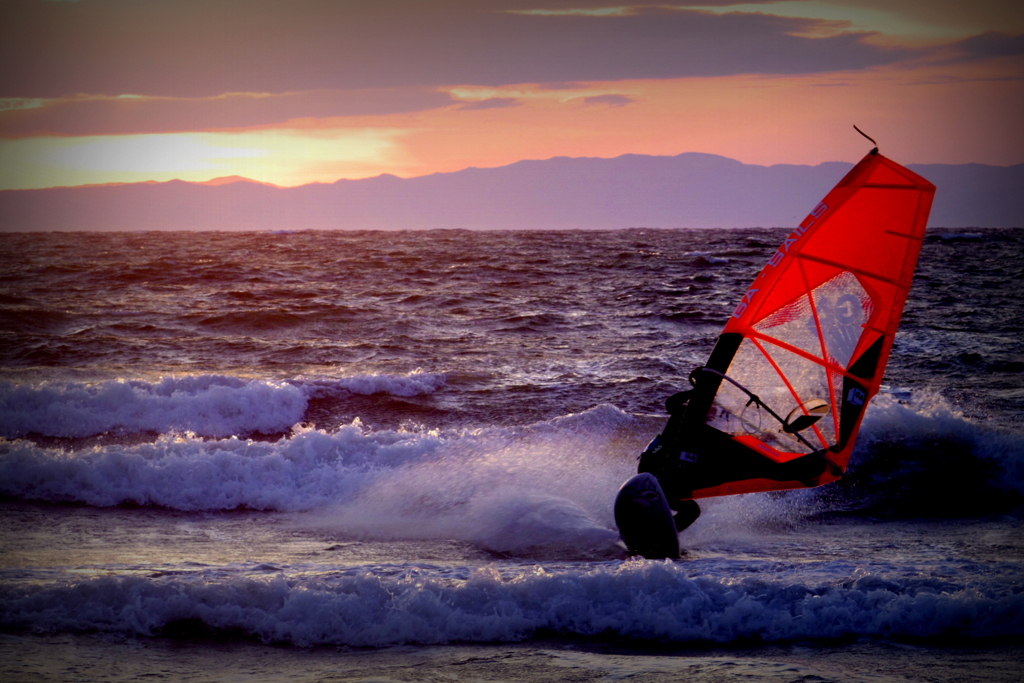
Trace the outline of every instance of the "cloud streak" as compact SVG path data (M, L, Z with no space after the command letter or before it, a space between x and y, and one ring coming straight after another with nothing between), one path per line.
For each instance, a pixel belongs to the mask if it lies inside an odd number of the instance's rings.
M738 73L793 74L863 68L897 61L913 54L909 49L871 45L867 33L849 33L810 39L820 20L749 13L717 14L673 8L644 8L624 15L510 14L504 10L525 6L518 2L447 0L426 3L395 0L332 2L321 0L174 0L94 0L78 3L12 1L4 3L0 20L0 97L61 98L83 93L207 97L230 92L282 93L300 91L470 84L480 85L729 75Z
M636 101L636 100L627 96L619 94L607 94L588 97L584 98L583 102L587 105L605 105L615 107L625 106Z
M514 98L504 97L494 97L465 104L460 107L460 110L468 111L494 109L501 109L521 106L521 102Z

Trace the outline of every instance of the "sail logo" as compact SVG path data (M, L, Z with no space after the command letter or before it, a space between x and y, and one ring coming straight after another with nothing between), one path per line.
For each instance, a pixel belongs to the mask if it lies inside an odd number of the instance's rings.
M867 396L865 392L861 389L853 386L849 391L847 395L847 401L854 406L861 406L865 403Z
M827 211L828 207L824 202L820 202L812 211L800 226L795 229L784 241L777 251L773 254L764 270L760 273L759 278L765 277L768 273L768 267L777 268L787 255L791 247L799 241L805 234ZM751 287L746 293L733 313L733 317L741 318L751 303L754 295L760 289Z
M760 290L757 288L751 287L744 295L732 316L738 318L742 316L752 302L754 295Z
M785 240L769 261L768 265L775 268L782 262L792 245L797 243L800 239L817 221L828 210L828 206L824 202L820 202L812 211L800 226L795 229ZM762 278L766 273L768 271L763 271Z
M820 217L828 210L828 206L824 202L820 202L812 211L797 230L805 231L811 228Z

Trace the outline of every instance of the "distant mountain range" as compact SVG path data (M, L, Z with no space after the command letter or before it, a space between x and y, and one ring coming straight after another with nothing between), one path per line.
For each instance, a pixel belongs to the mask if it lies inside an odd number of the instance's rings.
M687 153L676 156L625 155L612 159L559 157L541 161L523 161L497 168L474 168L407 179L386 175L366 179L281 188L234 177L201 183L178 181L0 192L0 231L109 230L427 229L432 228L493 229L601 229L635 227L786 227L796 225L853 165L839 161L812 166L794 165L757 166L710 154ZM938 189L929 225L947 228L1024 226L1024 164L1012 166L913 164L908 167L932 181Z

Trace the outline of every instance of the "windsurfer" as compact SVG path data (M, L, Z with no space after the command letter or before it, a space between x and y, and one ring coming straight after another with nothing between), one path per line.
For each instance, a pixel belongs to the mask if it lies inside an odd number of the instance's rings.
M663 432L654 439L640 457L638 472L649 472L657 478L672 509L677 530L681 531L691 525L700 515L700 507L694 499L694 492L728 483L752 479L799 482L805 486L817 486L822 474L829 469L829 462L819 451L782 463L778 463L737 442L726 434L705 424L694 424L686 419L687 409L696 392L696 388L674 394L666 400L666 409L670 417Z
M664 547L657 524L645 530L630 525L638 520L659 519L668 527L664 502L674 511L677 529L685 529L701 514L696 499L814 487L838 480L848 466L868 400L879 390L926 229L935 185L877 153L877 147L860 161L789 236L748 288L717 339L707 362L689 375L693 389L670 396L665 406L670 416L664 429L641 455L637 475L625 483L616 499L616 519L627 547L663 558Z
M678 532L690 526L699 516L701 511L697 502L689 498L689 492L681 489L683 480L693 478L686 476L690 465L696 465L697 457L683 458L692 455L676 448L670 435L679 433L679 427L687 405L694 392L690 389L672 395L666 400L665 407L670 417L664 431L652 441L640 457L638 473L648 472L657 477L668 500L670 507L675 511L674 520ZM671 457L676 452L680 453L676 458Z

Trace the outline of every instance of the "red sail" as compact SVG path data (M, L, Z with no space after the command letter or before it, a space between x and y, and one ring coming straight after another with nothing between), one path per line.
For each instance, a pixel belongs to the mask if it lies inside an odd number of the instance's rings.
M846 469L867 403L878 391L914 273L935 189L927 180L875 152L857 164L780 246L745 294L725 328L708 367L719 373L714 399L707 412L706 424L774 463L787 463L815 451L832 465L810 481L782 481L758 477L709 486L692 492L695 498L727 494L806 487L834 481ZM799 417L811 427L796 428Z

